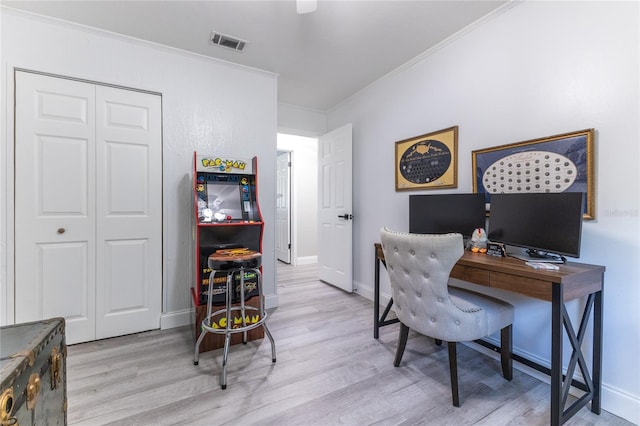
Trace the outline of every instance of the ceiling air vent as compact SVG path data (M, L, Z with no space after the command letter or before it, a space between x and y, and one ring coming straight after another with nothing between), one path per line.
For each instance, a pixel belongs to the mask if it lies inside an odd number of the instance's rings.
M218 46L234 50L242 53L248 42L237 38L214 31L211 33L210 38L211 43Z

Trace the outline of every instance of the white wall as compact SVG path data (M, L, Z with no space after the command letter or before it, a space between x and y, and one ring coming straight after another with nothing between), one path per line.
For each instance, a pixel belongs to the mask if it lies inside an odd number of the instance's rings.
M321 135L327 133L327 117L325 112L289 104L285 103L278 103L278 131L282 133L311 137L316 137Z
M317 176L318 152L317 138L313 138L295 135L278 133L277 144L278 150L291 151L292 163L291 177L292 183L292 218L293 230L292 240L294 260L293 265L317 263L318 248L317 189Z
M596 221L584 221L581 262L605 265L603 408L640 424L640 284L640 251L639 208L640 204L639 139L640 135L639 2L526 2L511 5L495 16L470 28L424 55L421 60L375 83L328 113L329 130L351 121L354 131L354 218L354 276L360 294L371 295L373 279L372 245L378 240L379 230L384 225L400 230L408 230L408 192L394 192L394 141L459 125L458 192L472 192L471 150L478 149L594 127L596 131L595 167L596 187ZM516 351L548 364L550 339L550 304L496 290L497 295L515 302L514 346ZM573 301L568 309L574 315L584 301ZM388 298L390 290L385 276L382 289ZM587 336L584 346L589 354L592 340Z
M32 16L8 9L0 9L2 13L1 85L4 94L13 92L13 68L17 67L106 83L159 92L163 100L163 212L164 268L163 327L189 323L190 296L189 291L193 278L191 210L192 203L191 178L193 152L245 158L258 157L259 202L266 225L263 242L263 274L268 306L276 306L274 225L275 221L275 173L277 118L277 79L274 75L91 29ZM13 237L13 109L12 96L3 96L0 115L3 123L0 184L2 188L0 216L2 258L1 323L11 323L13 316L13 284L12 257Z

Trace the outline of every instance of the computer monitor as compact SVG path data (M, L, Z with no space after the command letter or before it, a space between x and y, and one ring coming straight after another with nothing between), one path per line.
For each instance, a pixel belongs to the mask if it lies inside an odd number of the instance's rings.
M459 233L465 237L470 238L475 228L485 228L486 212L484 194L480 193L471 194L463 193L453 194L409 195L409 229L410 233L430 234Z
M563 192L560 193L492 194L491 200L488 237L490 241L527 248L526 256L513 256L528 260L545 261L564 260L561 256L579 257L580 253L582 223L583 217L583 192Z

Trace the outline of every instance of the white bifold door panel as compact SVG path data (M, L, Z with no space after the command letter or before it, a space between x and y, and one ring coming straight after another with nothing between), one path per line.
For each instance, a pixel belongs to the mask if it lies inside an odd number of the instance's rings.
M161 150L161 96L25 72L16 72L15 209L15 321L24 322L60 316L66 319L67 343L75 343L158 328L161 310L162 279Z

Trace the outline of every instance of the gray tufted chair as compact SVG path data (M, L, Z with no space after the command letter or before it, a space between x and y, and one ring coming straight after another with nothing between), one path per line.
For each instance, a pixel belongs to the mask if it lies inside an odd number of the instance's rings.
M391 285L395 310L400 323L400 334L394 365L398 367L401 361L410 329L435 339L437 344L447 341L448 346L453 405L459 407L457 372L456 342L477 340L501 330L501 359L503 376L508 380L512 380L512 325L514 317L514 308L511 304L495 298L463 289L448 286L449 275L453 267L463 254L463 243L461 234L449 234L437 235L401 233L384 228L379 232Z

